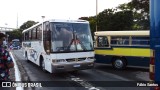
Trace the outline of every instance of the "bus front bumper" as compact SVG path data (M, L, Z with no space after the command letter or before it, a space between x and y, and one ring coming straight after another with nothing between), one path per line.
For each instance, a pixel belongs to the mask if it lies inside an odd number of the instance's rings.
M75 71L88 69L92 69L94 66L94 62L80 62L76 63L77 62L73 63L67 63L63 64L65 63L59 64L52 64L52 72L55 73L64 72Z

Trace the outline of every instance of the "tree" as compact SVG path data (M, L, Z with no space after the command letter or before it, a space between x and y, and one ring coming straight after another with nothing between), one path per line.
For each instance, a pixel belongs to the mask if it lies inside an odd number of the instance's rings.
M90 16L92 17L80 17L79 19L85 20L89 21L92 35L93 37L95 30L96 32L96 17L94 16Z
M133 9L140 10L142 11L140 12L144 14L145 13L149 14L149 0L132 0L132 1L127 4Z
M87 20L90 22L90 28L91 26L92 35L96 30L96 21L98 26L98 31L115 30L148 30L149 28L149 0L132 0L131 2L122 4L120 5L115 9L106 9L98 14L97 19L96 16L85 17L81 17L80 19Z
M111 22L111 24L109 28L110 29L114 31L125 30L131 30L133 23L133 12L131 11L118 11L120 12L116 12L113 16Z
M105 10L99 13L97 17L97 19L98 31L104 31L109 30L109 28L111 24L112 18L113 18L114 10L112 9L105 9ZM110 30L111 30L111 29L110 28Z
M16 29L11 32L6 33L9 35L9 41L13 40L14 39L20 39L18 40L22 41L22 31L32 26L37 23L37 22L29 20L29 21L26 22L21 25L19 29Z
M32 26L37 23L39 23L31 20L30 20L28 21L24 23L22 23L24 24L20 26L20 30L21 32L26 29Z
M14 39L20 39L18 40L22 41L22 34L20 30L21 29L16 29L11 32L7 32L7 33L9 36L8 40L11 41Z
M78 19L88 20L90 23L91 30L92 34L93 35L96 30L96 23L97 21L98 31L100 31L115 30L113 31L122 30L130 30L132 28L133 22L133 12L131 11L125 10L127 11L121 11L117 12L117 9L105 9L105 10L99 13L96 19L96 16L88 17L82 17Z
M119 11L118 13L116 9L107 9L103 11L104 12L99 13L97 20L98 22L98 31L104 31L113 30L111 31L126 30L131 29L133 22L133 18L132 11L126 11L128 10L124 11Z
M122 4L117 7L119 9L123 11L125 10L129 10L133 11L133 19L134 23L132 27L132 29L145 29L143 30L149 29L149 20L150 22L149 17L149 0L132 0L132 1L126 4Z

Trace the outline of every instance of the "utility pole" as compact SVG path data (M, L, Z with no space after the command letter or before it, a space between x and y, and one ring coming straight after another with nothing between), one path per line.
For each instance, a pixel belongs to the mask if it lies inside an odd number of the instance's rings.
M97 31L98 27L97 23L98 25L98 0L96 0L96 33Z
M18 12L17 15L17 24L16 28L18 29Z

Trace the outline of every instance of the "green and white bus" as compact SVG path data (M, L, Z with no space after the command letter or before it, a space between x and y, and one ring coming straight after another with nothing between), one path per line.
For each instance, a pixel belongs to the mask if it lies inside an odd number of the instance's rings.
M101 63L112 64L113 67L117 69L124 69L127 65L134 66L138 66L149 67L149 59L151 55L150 54L150 43L149 34L149 30L145 31L101 31L95 32L95 53L96 63Z

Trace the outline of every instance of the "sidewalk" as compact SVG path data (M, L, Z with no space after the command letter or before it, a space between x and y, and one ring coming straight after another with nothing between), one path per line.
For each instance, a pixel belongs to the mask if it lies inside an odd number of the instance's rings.
M15 70L16 69L12 68L10 70L10 77L11 81L15 81ZM9 90L17 90L16 87L13 87Z
M10 70L10 77L11 81L15 81L15 70L16 69L12 68Z
M12 53L11 51L9 52L12 59L14 63L14 68L11 68L10 71L10 77L11 81L21 81L20 73L17 65L15 57ZM23 88L19 87L13 87L9 90L23 90Z
M14 64L14 68L11 68L10 71L10 77L11 81L30 81L26 71L23 66L22 64L16 55L15 53L14 55L12 51L10 51L10 54L13 60ZM32 88L28 87L23 88L25 87L15 87L17 88L13 88L9 90L32 90Z

